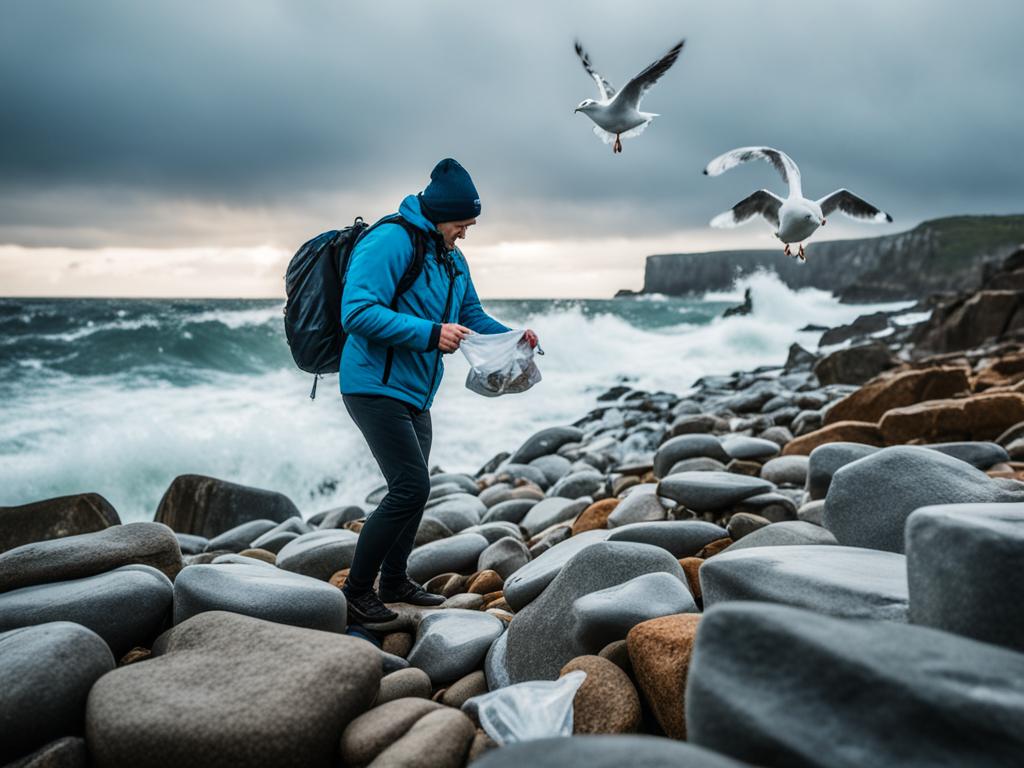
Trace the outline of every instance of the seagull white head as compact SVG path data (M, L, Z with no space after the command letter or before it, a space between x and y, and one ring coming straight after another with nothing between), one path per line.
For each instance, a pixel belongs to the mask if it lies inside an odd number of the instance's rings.
M576 113L581 111L585 113L589 111L593 107L600 103L593 99L583 99L574 111Z

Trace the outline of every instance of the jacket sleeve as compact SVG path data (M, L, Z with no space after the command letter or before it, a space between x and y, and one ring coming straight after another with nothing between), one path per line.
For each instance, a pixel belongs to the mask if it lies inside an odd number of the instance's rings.
M461 259L467 274L467 287L460 310L458 322L476 332L482 334L493 334L505 332L512 330L487 314L482 307L465 259Z
M390 308L398 283L412 259L413 253L409 235L398 225L384 224L364 236L351 255L343 294L341 312L342 326L347 333L361 336L379 344L404 347L419 351L427 351L434 336L432 321L409 314L397 312Z

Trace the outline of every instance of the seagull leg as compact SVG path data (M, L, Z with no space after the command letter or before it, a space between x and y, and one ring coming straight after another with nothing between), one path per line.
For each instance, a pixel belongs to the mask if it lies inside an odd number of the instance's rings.
M787 242L784 245L784 255L788 256L792 255L790 251L790 246Z
M803 243L800 243L798 251L798 257L802 263L806 261L805 247Z
M622 145L619 134L616 134L616 138L613 147L613 153L622 153Z

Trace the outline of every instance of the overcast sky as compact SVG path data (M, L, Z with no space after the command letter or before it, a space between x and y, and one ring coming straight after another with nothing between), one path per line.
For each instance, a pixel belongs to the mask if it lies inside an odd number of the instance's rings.
M710 157L738 145L767 144L789 151L804 172L804 192L815 198L844 185L892 213L896 223L882 227L831 219L823 237L877 236L948 214L1024 212L1024 103L1020 32L1024 27L1024 4L1013 0L804 0L468 3L443 0L392 2L204 0L6 0L0 14L0 295L174 295L281 296L285 260L305 238L361 215L373 219L394 210L405 194L423 189L434 161L451 155L468 167L482 196L483 214L463 247L483 296L605 296L642 283L643 258L649 253L775 246L768 225L758 221L728 233L706 228L708 219L760 186L782 192L781 181L767 165L750 165L711 180L699 174ZM644 100L643 108L662 115L618 156L598 140L575 104L597 93L571 49L578 35L598 69L617 87L684 37L683 55Z

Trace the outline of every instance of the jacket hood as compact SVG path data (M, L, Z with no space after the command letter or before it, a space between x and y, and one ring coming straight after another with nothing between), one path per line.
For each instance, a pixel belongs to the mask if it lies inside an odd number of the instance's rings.
M409 195L404 198L399 208L399 214L415 226L425 232L429 233L437 231L436 226L424 216L421 209L420 202L417 195Z

